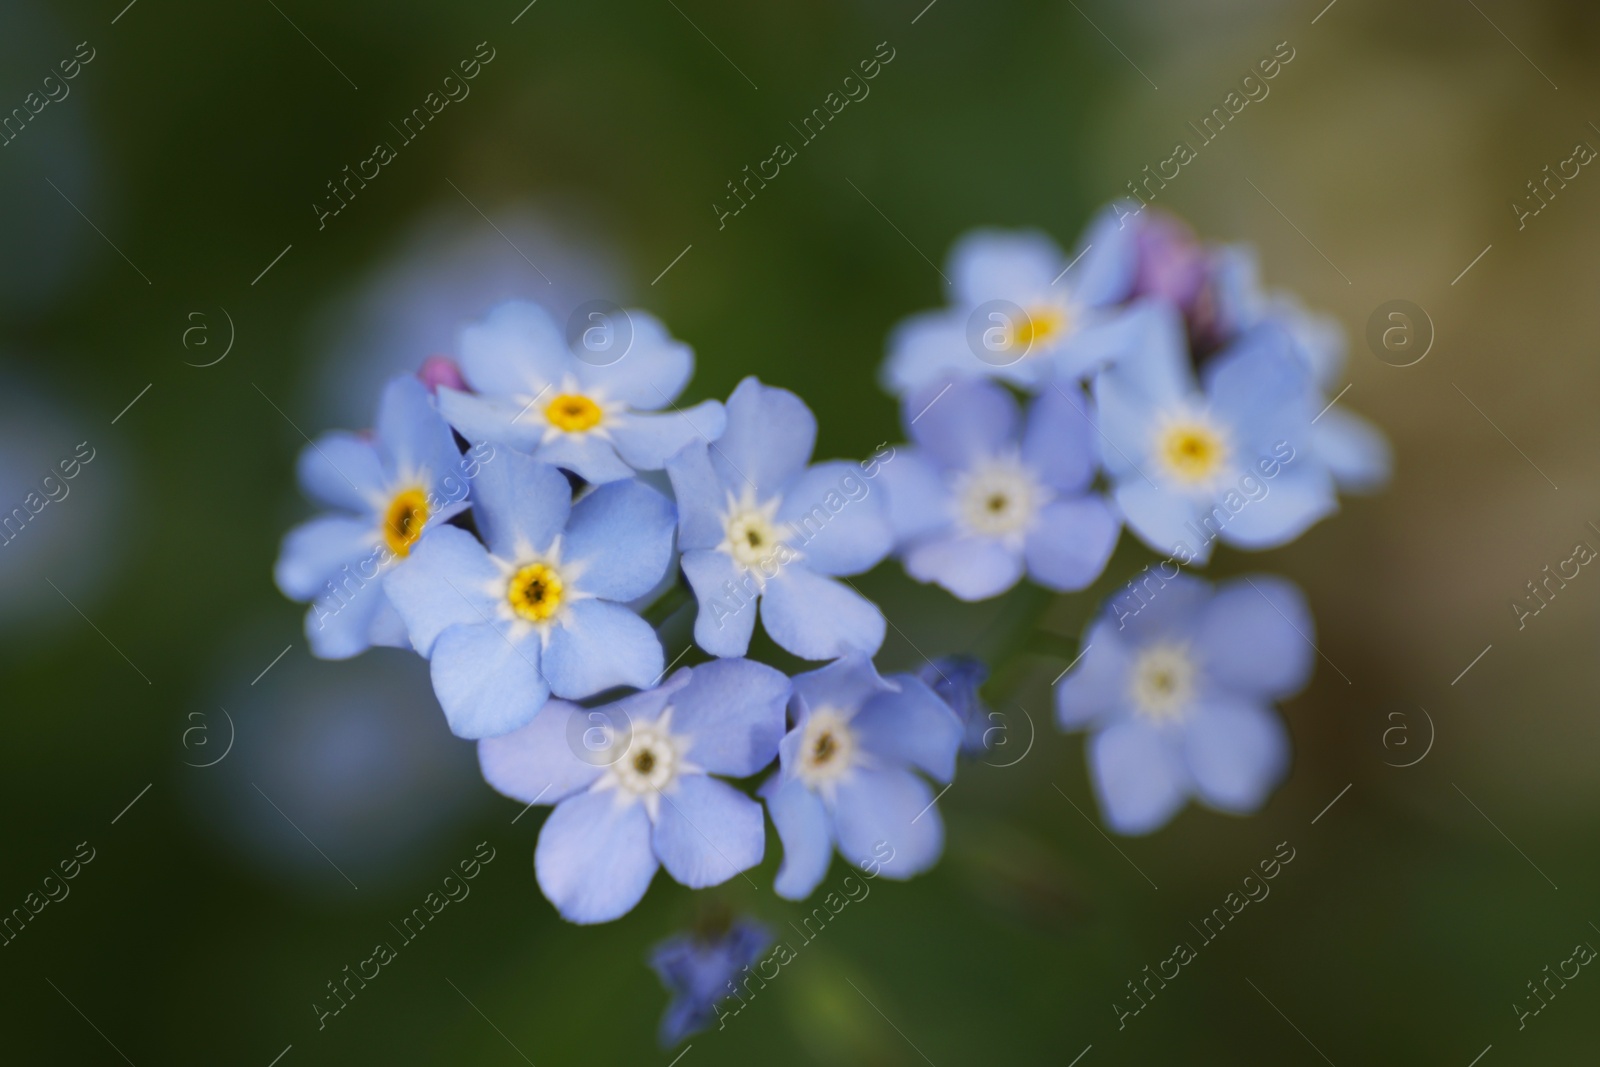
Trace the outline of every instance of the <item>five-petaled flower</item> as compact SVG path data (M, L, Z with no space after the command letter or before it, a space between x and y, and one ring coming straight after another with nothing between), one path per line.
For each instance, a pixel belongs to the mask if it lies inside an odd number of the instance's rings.
M534 858L539 887L565 918L576 923L606 922L628 913L643 896L659 866L691 889L717 885L762 861L766 836L759 804L710 774L739 778L756 774L773 760L782 733L790 680L774 669L748 660L729 659L678 670L662 685L592 710L555 700L519 731L479 742L480 761L486 780L499 791L522 802L557 805L541 830Z
M952 780L964 726L951 709L920 680L907 674L881 679L868 656L855 652L821 669L794 676L791 709L794 724L779 746L780 768L760 789L785 850L774 886L787 899L805 899L825 877L835 847L854 865L869 864L880 858L879 845L888 844L893 858L882 864L883 875L903 880L928 869L936 862L943 848L943 827L932 790L918 771L944 784Z
M1210 807L1234 814L1256 811L1289 768L1289 738L1271 704L1302 689L1313 670L1313 624L1302 594L1287 580L1261 575L1229 581L1215 590L1200 579L1179 575L1150 591L1150 599L1136 614L1102 615L1085 632L1083 660L1057 685L1057 717L1062 729L1091 729L1088 758L1092 781L1106 822L1121 834L1145 834L1165 824L1192 794Z
M418 652L430 659L434 689L454 733L465 738L491 737L523 726L552 695L578 700L617 685L648 686L663 670L662 646L652 628L625 604L653 590L671 565L674 510L667 498L633 478L598 486L573 503L570 482L557 468L510 451L482 470L474 489L473 517L484 543L454 525L432 530L415 545L409 565L390 574L385 586Z

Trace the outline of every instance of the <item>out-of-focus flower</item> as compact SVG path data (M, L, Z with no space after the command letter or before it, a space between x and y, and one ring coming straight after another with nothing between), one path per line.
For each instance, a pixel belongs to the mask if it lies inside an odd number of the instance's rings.
M476 739L505 733L528 723L552 694L572 699L584 698L616 685L648 686L663 669L662 648L652 628L624 604L652 590L670 564L675 516L671 501L634 479L600 486L573 503L570 483L559 469L507 450L483 465L474 486L473 517L484 544L454 525L430 530L416 545L406 567L393 570L384 583L416 650L430 659L434 690L455 734Z
M436 411L424 385L412 375L390 381L380 403L375 434L329 433L305 448L297 465L301 487L313 500L338 510L297 526L286 535L274 573L279 588L292 599L313 602L304 625L313 653L325 659L349 658L374 645L405 646L405 629L384 593L379 578L404 564L422 532L465 508L468 492L463 461L448 427Z
M1074 382L1064 386L1080 395L1076 402L1058 387L1047 388L1031 403L1025 427L1015 398L1002 386L982 378L933 384L908 396L903 415L915 445L883 468L891 526L908 574L923 582L933 581L964 600L983 600L1010 589L1025 573L1040 584L1059 591L1083 589L1101 573L1116 543L1120 523L1103 499L1089 490L1097 469L1094 430L1083 410L1089 405Z
M719 884L760 862L764 853L764 824L759 804L710 774L746 778L768 765L777 752L790 685L783 673L752 661L728 659L679 670L661 686L590 711L557 700L519 730L478 743L483 776L500 792L524 802L557 805L542 829L534 857L539 887L566 919L578 923L608 922L629 912L643 896L659 865L691 889Z
M1076 254L1069 260L1051 238L1036 231L976 230L958 240L947 262L950 307L909 317L894 331L883 371L885 388L901 396L949 377L995 376L1030 388L1050 379L1073 380L1139 346L1149 323L1145 306L1119 307L1132 293L1137 259L1133 227L1124 223L1114 205L1093 219Z
M933 792L918 770L942 783L952 780L963 728L955 713L924 684L910 674L881 679L868 656L855 653L818 670L794 676L790 713L795 724L779 745L780 769L760 789L785 850L775 884L779 896L804 900L824 878L835 846L853 865L881 864L881 874L903 880L931 868L943 849L943 826Z
M1191 796L1220 811L1243 814L1258 809L1289 768L1289 735L1271 704L1302 689L1313 668L1313 622L1300 590L1284 579L1263 575L1231 581L1217 587L1181 574L1152 591L1135 612L1109 606L1085 632L1083 660L1056 686L1057 718L1062 729L1092 731L1087 753L1091 777L1106 823L1122 834L1143 834L1163 826Z
M742 916L732 921L724 930L714 933L689 932L678 934L656 945L650 954L650 965L672 997L660 1023L658 1038L663 1048L672 1048L691 1035L707 1028L717 1018L716 1005L731 994L732 983L741 971L753 964L774 942L774 936L765 926Z
M459 344L462 375L475 394L444 387L439 392L441 411L462 436L514 448L566 469L593 483L629 478L636 470L659 470L672 455L692 440L710 440L721 434L725 421L721 403L711 399L684 411L673 404L692 373L693 359L689 346L673 340L655 318L637 309L613 314L627 321L606 327L628 332L629 348L600 362L575 354L548 313L536 303L512 302L496 308L484 322L464 330Z
M1155 551L1174 554L1181 563L1206 562L1216 538L1240 548L1259 549L1288 543L1338 506L1326 463L1310 443L1317 394L1306 364L1295 356L1287 333L1272 323L1263 323L1204 366L1204 391L1196 383L1176 314L1169 310L1161 341L1105 370L1093 381L1103 462L1114 484L1114 497L1129 527Z
M804 403L790 391L765 386L752 377L741 382L727 402L727 432L713 445L693 441L667 464L679 505L681 564L700 605L694 631L696 643L716 656L740 656L747 650L756 619L758 600L765 629L781 647L802 658L817 660L837 657L853 649L875 653L886 634L884 617L872 603L833 576L857 575L879 562L891 549L892 537L879 495L870 493L856 464L838 461L807 466L815 444L816 420Z
M916 677L925 684L952 710L963 725L961 751L968 756L981 755L989 749L988 733L996 726L991 721L991 711L982 700L980 689L988 677L988 669L980 660L967 656L947 656L926 662L917 672Z

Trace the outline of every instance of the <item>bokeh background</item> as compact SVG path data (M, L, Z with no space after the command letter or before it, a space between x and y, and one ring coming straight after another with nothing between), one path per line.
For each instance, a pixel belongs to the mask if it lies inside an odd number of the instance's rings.
M800 392L820 415L820 455L859 457L898 435L895 406L874 384L886 332L900 316L941 302L935 262L972 225L1042 226L1064 243L1283 41L1296 58L1160 197L1209 239L1253 242L1267 281L1340 318L1352 338L1344 402L1383 425L1399 455L1394 483L1272 554L1221 553L1214 574L1269 568L1303 584L1316 612L1321 659L1311 688L1286 705L1296 765L1263 812L1245 820L1192 809L1149 838L1110 841L1099 831L1080 739L1053 730L1047 694L1097 599L1149 559L1126 541L1097 590L1046 609L1027 591L965 610L886 565L862 583L894 622L881 662L910 669L926 654L974 648L1006 657L992 695L1008 717L1004 753L965 767L941 804L950 831L944 862L911 884L876 883L724 1030L695 1037L682 1063L1053 1063L1285 1064L1574 1062L1593 1054L1600 980L1583 974L1519 1030L1529 982L1600 934L1600 723L1594 649L1600 581L1585 571L1521 629L1510 602L1581 541L1600 548L1596 255L1600 178L1584 170L1520 228L1511 202L1581 142L1600 146L1595 5L1501 0L1177 2L899 0L377 3L8 0L0 9L0 110L20 105L60 60L93 52L75 80L0 153L0 504L8 509L83 442L95 458L0 556L0 911L16 907L85 842L95 858L0 954L0 1058L9 1063L670 1063L653 1038L664 999L644 954L713 901L781 926L801 913L769 892L777 841L752 879L696 896L664 878L626 919L597 929L564 925L535 888L530 858L541 820L482 784L470 745L448 736L418 659L382 650L341 665L312 661L269 572L281 533L308 511L291 481L302 434L365 423L383 375L449 349L456 326L510 295L544 300L560 314L596 297L649 308L698 351L691 398L722 397L747 373ZM497 858L394 964L321 1032L311 1003L484 840ZM1112 1005L1281 841L1296 861L1125 1030ZM312 205L481 41L495 52L471 88L321 230ZM883 41L896 57L844 113L722 230L712 204ZM1435 336L1425 360L1403 369L1378 360L1362 338L1374 308L1397 298L1425 308Z

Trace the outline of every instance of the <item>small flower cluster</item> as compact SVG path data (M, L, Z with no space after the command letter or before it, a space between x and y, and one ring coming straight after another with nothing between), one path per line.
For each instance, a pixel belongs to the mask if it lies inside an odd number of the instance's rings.
M375 645L410 647L429 660L434 690L453 733L477 741L485 779L522 803L554 805L534 852L537 884L565 918L582 924L617 919L639 903L659 868L692 889L717 885L762 863L769 818L784 848L774 887L785 899L806 899L824 879L835 850L855 865L890 851L881 873L903 879L931 868L944 846L934 787L953 780L957 754L985 751L984 664L961 656L885 677L874 664L887 620L850 580L895 556L910 576L969 602L998 596L1024 580L1059 593L1086 589L1104 572L1123 526L1166 561L1103 608L1056 693L1061 727L1091 730L1090 771L1108 825L1127 834L1159 828L1192 796L1224 812L1257 809L1287 768L1288 737L1271 704L1301 688L1311 673L1311 619L1299 591L1282 579L1250 577L1214 589L1181 569L1206 564L1215 541L1246 550L1284 545L1337 508L1337 492L1372 489L1388 478L1388 449L1377 430L1329 402L1342 356L1337 329L1259 287L1247 252L1202 246L1177 220L1114 205L1096 218L1071 259L1043 234L978 231L957 242L947 267L950 306L910 318L893 333L882 381L900 400L908 443L859 462L813 462L817 420L799 396L747 377L726 400L679 406L694 356L648 313L628 310L627 351L598 355L569 340L540 306L507 303L462 332L456 354L388 384L371 434L329 434L306 449L298 470L306 493L334 510L289 533L275 573L284 594L310 604L306 632L316 655L342 659ZM705 1022L718 995L701 973L759 953L765 935L752 925L717 950L685 943L658 952L656 968L677 996L662 1034L675 1041ZM704 660L669 673L650 606L686 587L697 603L693 634ZM777 647L820 665L792 677L748 657L757 619Z

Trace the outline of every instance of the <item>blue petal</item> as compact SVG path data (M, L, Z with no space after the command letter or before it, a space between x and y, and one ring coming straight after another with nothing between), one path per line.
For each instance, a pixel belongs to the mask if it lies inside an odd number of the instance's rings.
M556 468L516 452L506 451L484 466L474 484L474 520L491 553L508 561L522 561L527 553L544 553L566 524L571 510L571 484Z
M1092 737L1087 751L1092 780L1106 824L1120 834L1137 835L1151 832L1168 822L1184 803L1190 788L1189 773L1162 732L1139 718L1127 718L1114 723Z
M1208 805L1231 813L1246 814L1259 809L1272 789L1280 783L1288 771L1290 750L1288 734L1279 716L1269 709L1247 701L1213 698L1201 702L1185 725L1184 753L1199 796Z
M1355 493L1375 492L1390 480L1393 463L1391 449L1382 432L1364 418L1335 406L1324 412L1312 430L1312 444L1318 458L1327 465L1341 491Z
M321 659L336 660L347 659L359 654L374 644L375 630L380 629L389 605L379 581L361 582L351 579L340 583L340 596L320 596L306 614L304 628L313 655Z
M881 874L892 879L907 879L932 867L942 852L944 834L941 816L934 803L935 795L925 780L910 771L898 768L868 769L858 768L839 782L833 818L841 855L860 868L882 859L881 845L892 849L892 857L882 863Z
M859 593L837 580L816 574L799 562L783 568L767 583L761 610L764 627L780 647L803 659L818 660L836 658L854 650L875 653L881 645L887 628L880 610Z
M674 879L691 888L703 888L721 883L762 861L765 841L764 824L760 805L728 785L704 775L692 774L677 778L676 789L662 793L658 817L652 835L652 845L663 866Z
M1007 546L997 539L951 533L932 537L910 547L904 554L905 570L916 580L926 582L935 582L962 600L975 601L993 597L1014 586L1025 572L1022 551Z
M714 549L725 537L721 514L727 503L728 490L712 466L708 448L704 443L692 442L667 461L666 467L678 508L680 550Z
M901 322L894 330L889 340L887 357L879 374L886 391L903 396L937 382L959 377L985 376L997 372L998 368L979 360L970 346L965 331L966 314L942 310L915 315Z
M781 672L760 663L742 659L715 660L692 668L687 684L671 698L673 732L693 739L685 757L708 772L741 779L759 772L776 758L778 744L785 731L785 709L791 690L789 679Z
M1256 328L1206 365L1206 391L1217 414L1240 429L1241 447L1259 449L1263 455L1278 441L1287 440L1300 446L1306 443L1307 429L1316 412L1312 405L1315 396L1308 368L1294 353L1289 336L1276 324L1268 323ZM1242 456L1245 463L1255 462L1259 455Z
M1120 616L1121 634L1128 643L1142 645L1157 641L1193 641L1198 633L1205 610L1213 595L1212 585L1187 573L1176 573L1170 578L1162 578L1168 565L1160 565L1141 577L1136 587L1139 592L1125 596L1105 607L1106 618L1118 619L1113 603L1121 603L1133 613Z
M931 534L948 526L951 521L949 491L941 470L914 449L903 447L898 449L892 461L880 467L879 484L883 491L889 523L897 543L901 544Z
M515 641L492 625L480 623L452 626L439 635L430 657L432 685L454 735L472 740L509 733L530 721L548 701L550 689L540 669L540 648L537 640Z
M1201 565L1208 561L1215 537L1210 531L1198 524L1203 506L1190 497L1153 486L1135 474L1131 479L1119 483L1114 490L1114 499L1129 529L1155 552L1172 554L1182 562L1192 562Z
M1129 312L1130 324L1138 328L1141 343L1095 377L1093 388L1101 428L1120 444L1131 428L1118 420L1118 413L1125 411L1137 413L1132 422L1132 429L1141 439L1153 408L1158 408L1197 392L1184 323L1178 312L1164 301L1143 301ZM1143 453L1142 441L1134 450Z
M611 921L625 915L642 899L659 865L651 844L651 824L643 805L636 803L620 805L614 792L578 794L559 805L542 827L535 852L535 871L540 888L564 918L574 923L589 924Z
M334 515L326 515L311 520L290 530L284 539L274 570L274 578L280 590L292 600L307 601L323 593L329 580L339 577L340 568L349 565L354 569L363 561L372 560L369 568L375 577L380 563L378 530L371 520Z
M1095 493L1082 497L1053 501L1043 508L1034 527L1027 534L1025 550L1030 576L1041 585L1060 591L1072 591L1084 589L1103 572L1118 539L1119 522L1102 498Z
M719 401L709 400L692 407L658 414L629 413L614 423L611 433L616 450L625 462L640 470L661 470L673 455L692 442L714 440L721 436L726 426L725 409Z
M579 357L572 362L576 377L584 387L602 389L608 398L615 399L634 409L654 410L666 407L677 397L689 380L694 362L692 350L687 344L673 339L659 320L640 309L628 309L622 313L624 321L620 326L632 331L631 343L620 359L609 353L593 364Z
M384 389L378 413L376 429L379 449L389 469L398 479L416 475L425 488L435 488L444 477L454 472L461 459L449 427L435 406L427 387L413 374L390 379Z
M1268 493L1260 499L1245 504L1222 526L1221 539L1230 545L1250 549L1263 549L1285 544L1297 538L1308 528L1339 509L1330 475L1310 457L1305 457L1306 466L1285 467L1277 478L1266 482Z
M586 708L560 700L550 700L526 725L503 735L479 740L477 748L481 771L488 784L502 794L529 805L536 802L553 805L575 793L588 788L606 770L602 762L579 758L571 748L575 739L581 745L584 733L591 728Z
M474 442L488 441L530 453L538 447L547 425L540 415L528 410L528 403L496 394L479 395L462 392L446 387L440 387L437 394L440 410L449 423L467 439Z
M976 460L992 455L1015 442L1020 420L1019 405L1008 389L988 379L971 378L931 385L907 398L902 414L911 437L929 459L943 467L965 470Z
M535 459L571 471L590 483L605 483L631 478L636 472L621 459L611 441L595 433L582 432L578 433L560 433L534 451Z
M672 540L677 518L672 503L661 494L632 478L599 486L574 504L563 539L562 565L573 567L576 584L583 592L610 600L628 601L646 594L658 583L672 561Z
M1046 484L1064 493L1080 493L1092 483L1097 467L1096 432L1090 418L1091 406L1088 398L1074 382L1045 388L1031 404L1021 448L1021 460Z
M531 302L511 301L497 306L483 322L468 327L462 331L459 349L463 377L480 393L532 396L548 385L558 383L577 363L568 350L561 332L544 308Z
M726 404L726 431L712 447L712 462L724 484L732 486L752 485L762 500L778 492L805 468L815 445L816 419L800 398L787 390L762 385L755 377L742 380Z
M695 642L714 656L742 656L747 651L757 617L756 596L742 585L748 574L725 553L713 550L684 551L680 561L684 573L699 602L694 631ZM726 585L733 582L734 592L729 594Z
M616 685L629 685L639 688L649 687L663 673L664 659L661 644L648 623L623 606L603 600L589 599L572 603L562 624L553 629L541 666L555 694L570 699L581 699Z
M1229 691L1269 698L1285 697L1299 690L1309 680L1315 661L1315 625L1304 596L1292 582L1270 575L1255 575L1224 583L1205 607L1197 623L1198 649L1212 679Z
M444 630L455 624L484 624L497 617L498 603L486 588L500 579L500 573L478 541L462 529L446 525L432 528L415 544L409 557L384 577L386 591L405 624L414 648L424 656L431 656L435 641Z
M830 575L852 575L864 572L883 559L891 549L893 539L881 497L873 492L857 464L845 461L834 461L813 465L788 485L776 517L790 529L785 542L800 552L808 567L819 573Z
M950 251L947 266L954 303L971 307L990 300L1002 299L1024 304L1047 292L1066 261L1055 241L1037 230L1009 231L979 228L962 236Z
M880 694L894 691L896 686L880 677L869 656L860 652L852 652L821 668L795 675L792 680L795 702L795 729L784 739L788 745L790 736L798 741L801 730L814 708L830 707L847 714L858 711L871 699Z
M1133 206L1130 200L1104 207L1091 221L1085 232L1076 256L1080 256L1076 266L1062 278L1061 284L1067 286L1077 300L1091 307L1121 302L1131 293L1137 269L1137 246L1134 229L1123 220Z
M1122 713L1128 704L1128 691L1132 661L1129 647L1120 624L1113 617L1096 621L1086 632L1076 665L1055 687L1056 720L1061 729L1070 731L1106 721ZM1137 609L1139 601L1128 597L1118 597Z
M301 451L297 461L297 476L302 489L313 499L326 505L364 514L380 506L388 487L378 449L369 437L345 432L335 432L324 435Z
M783 774L774 774L759 790L783 846L784 855L773 886L779 896L792 900L803 900L811 894L827 873L833 850L833 834L831 821L821 799L797 778L785 780Z
M851 721L851 726L859 735L864 748L885 765L908 764L918 767L940 782L948 782L955 774L955 758L963 733L962 723L953 710L924 683L911 675L897 675L888 680L899 685L899 690L876 694Z

